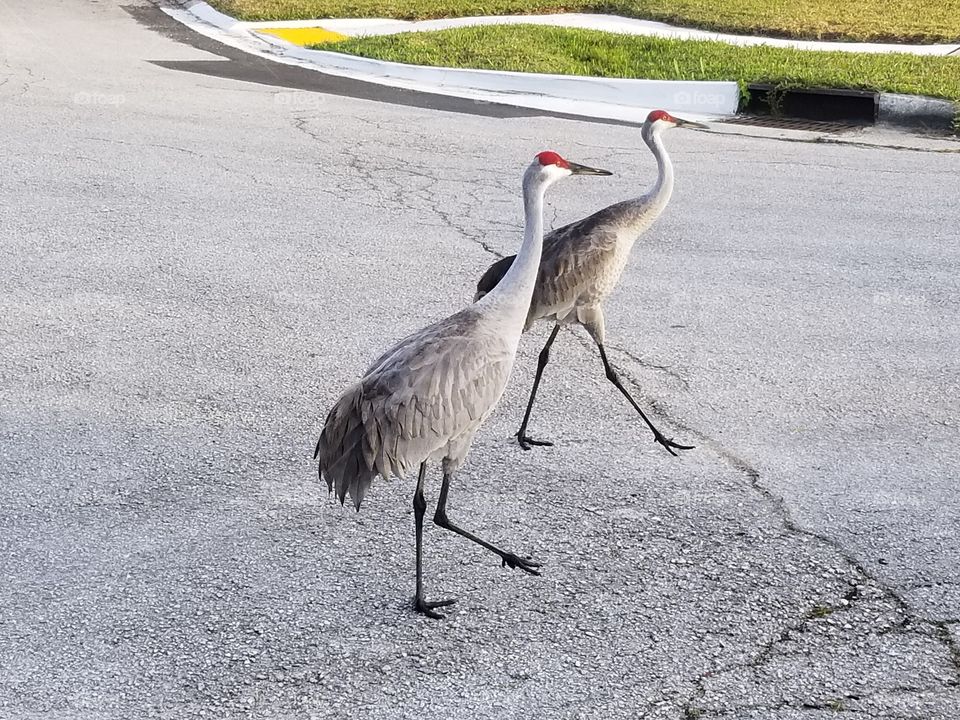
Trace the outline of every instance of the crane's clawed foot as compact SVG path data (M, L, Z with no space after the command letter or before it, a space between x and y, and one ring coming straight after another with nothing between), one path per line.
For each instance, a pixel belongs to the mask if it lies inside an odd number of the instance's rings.
M414 607L416 611L432 619L443 619L445 615L435 612L435 608L453 605L457 601L454 599L448 599L437 601L427 601L418 595L414 599Z
M519 444L523 450L530 450L532 445L533 446L551 447L555 443L548 441L536 440L529 437L522 433L518 433L516 436Z
M676 443L671 439L667 438L659 433L655 433L654 442L661 444L672 456L677 456L677 453L673 450L685 450L694 449L696 446L689 446Z
M502 561L502 567L509 567L513 569L520 569L529 574L539 576L540 574L538 568L542 565L532 560L521 558L511 553L504 553L501 555Z

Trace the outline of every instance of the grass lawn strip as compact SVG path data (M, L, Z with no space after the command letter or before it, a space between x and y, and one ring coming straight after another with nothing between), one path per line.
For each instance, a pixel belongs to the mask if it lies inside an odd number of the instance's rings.
M319 49L402 63L436 66L607 77L677 80L760 82L785 87L850 88L932 96L960 102L960 57L925 57L906 54L877 54L809 51L765 46L739 47L716 41L679 40L608 33L599 31L524 25L476 26L438 31L358 38L315 46Z
M782 0L209 0L210 4L222 12L242 20L281 20L323 18L359 18L376 17L410 20L489 15L537 14L563 12L588 12L613 14L737 34L753 34L800 39L919 43L960 43L960 0L801 0L797 2Z

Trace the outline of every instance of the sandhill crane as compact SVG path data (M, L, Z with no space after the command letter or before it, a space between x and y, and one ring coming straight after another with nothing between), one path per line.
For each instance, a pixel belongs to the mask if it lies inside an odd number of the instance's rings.
M443 617L434 609L454 603L454 599L431 601L424 599L422 577L422 531L426 502L423 494L427 462L441 460L443 478L434 518L436 524L461 535L497 554L504 565L537 575L539 564L501 549L452 523L447 517L446 505L451 477L464 461L474 435L500 399L510 374L527 315L541 257L543 234L542 205L546 188L567 175L611 175L607 172L573 163L550 151L538 154L523 176L525 223L523 243L511 269L482 300L403 339L380 356L357 383L346 390L328 414L313 457L319 460L319 473L342 503L348 492L358 510L371 481L378 473L385 479L393 474L401 477L419 464L418 480L413 498L416 540L416 578L415 609L432 618Z
M583 219L553 231L545 237L538 276L524 330L528 330L537 319L553 319L555 325L539 356L535 378L524 416L516 436L522 448L528 451L532 445L550 446L551 442L531 439L526 433L533 405L550 350L562 324L578 323L582 325L597 344L607 378L627 399L654 434L654 440L672 454L694 447L678 444L664 436L652 423L624 386L608 360L604 345L605 332L602 304L617 284L634 242L660 215L669 201L673 187L672 164L661 140L662 131L678 126L707 128L701 124L676 118L661 109L650 112L641 130L641 136L654 155L658 165L658 177L653 187L644 195L609 206ZM495 288L511 267L516 256L507 256L491 265L478 282L475 300L483 298Z

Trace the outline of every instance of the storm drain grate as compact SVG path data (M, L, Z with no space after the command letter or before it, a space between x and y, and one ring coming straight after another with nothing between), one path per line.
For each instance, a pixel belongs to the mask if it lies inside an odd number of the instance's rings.
M862 129L866 124L848 123L797 118L777 117L766 115L759 116L743 115L721 121L728 124L734 124L779 129L799 130L816 132L831 133L847 132Z

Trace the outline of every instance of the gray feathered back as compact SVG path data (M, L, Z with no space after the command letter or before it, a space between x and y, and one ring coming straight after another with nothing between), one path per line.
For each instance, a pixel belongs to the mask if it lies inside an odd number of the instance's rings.
M358 382L346 390L329 413L315 451L320 476L343 504L348 494L358 509L374 477L402 476L436 453L442 453L451 468L456 468L465 456L472 436L499 399L508 379L516 348L504 340L500 326L472 306L412 334L381 355Z

